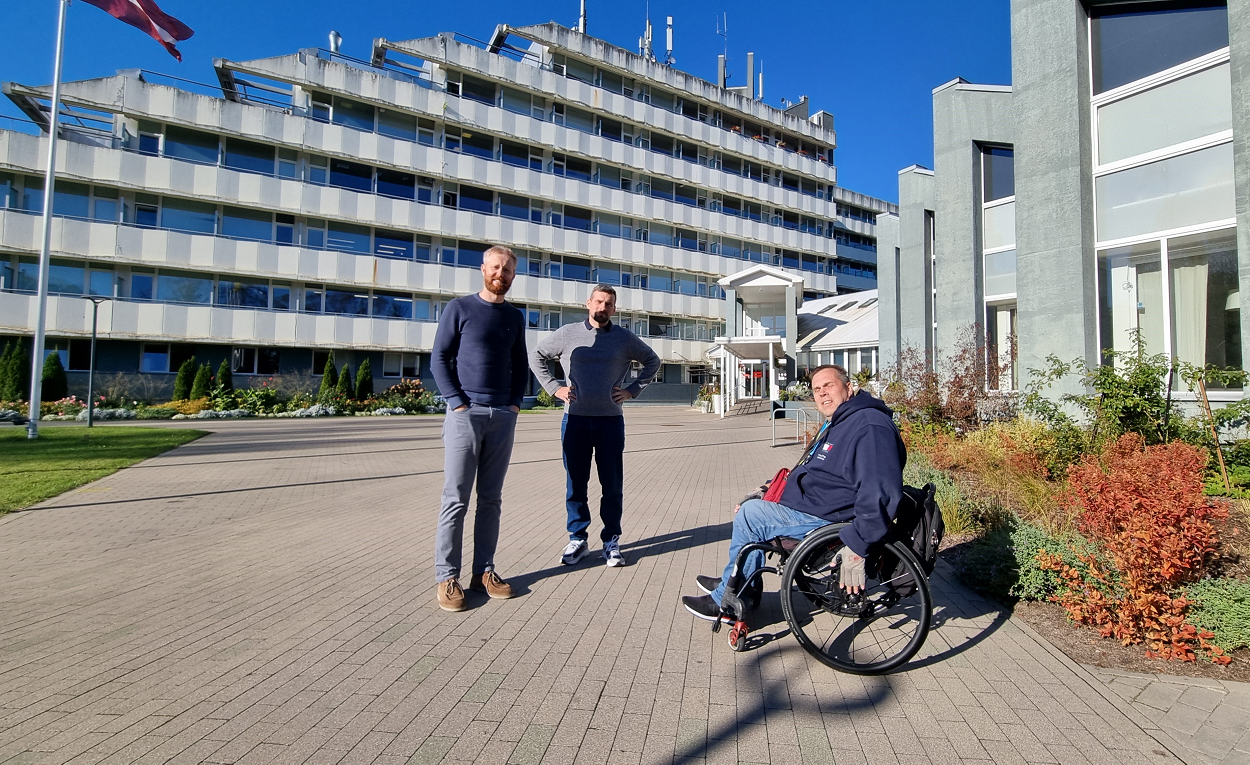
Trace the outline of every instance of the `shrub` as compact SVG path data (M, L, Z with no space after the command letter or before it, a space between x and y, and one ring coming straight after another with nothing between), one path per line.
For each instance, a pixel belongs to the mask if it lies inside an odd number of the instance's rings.
M563 406L563 402L558 399L553 395L541 387L537 395L536 405L540 407L547 408L559 407Z
M171 409L180 414L189 415L197 414L200 411L211 408L210 400L206 397L202 398L170 402L162 407Z
M324 369L317 397L319 401L323 400L330 396L336 388L338 381L338 376L334 360L334 353L331 351L328 356Z
M15 371L12 367L15 354L14 344L6 342L3 351L0 355L0 401L12 401L17 399Z
M365 358L361 363L356 375L355 388L355 395L358 400L363 401L374 397L374 382L369 359Z
M226 358L220 363L217 373L216 383L224 392L229 393L234 391L233 379L230 359Z
M193 356L188 359L180 366L175 379L173 394L173 400L178 401L184 401L191 397L192 384L197 373L197 367L195 357Z
M266 414L279 412L285 410L285 403L280 395L268 386L265 380L259 387L242 389L236 392L235 397L239 408L245 409L255 414Z
M1207 458L1203 450L1181 443L1147 447L1141 434L1127 434L1107 445L1102 455L1088 455L1069 470L1069 485L1060 502L1078 511L1078 524L1082 534L1105 552L1107 560L1076 552L1084 570L1065 564L1061 556L1044 550L1037 555L1043 569L1058 572L1063 583L1056 598L1074 621L1095 627L1103 637L1114 636L1125 645L1147 643L1147 656L1193 661L1196 648L1206 651L1213 661L1224 664L1230 660L1209 640L1213 633L1201 631L1184 620L1188 600L1172 596L1180 586L1198 580L1217 549L1217 535L1210 521L1228 516L1225 508L1208 500L1201 491Z
M68 397L68 382L65 369L60 359L59 353L54 350L45 358L42 374L42 399L56 401Z
M966 430L980 425L994 393L988 390L987 381L1002 371L987 368L985 349L979 344L980 330L976 325L965 329L952 355L948 357L930 357L911 347L906 348L900 353L894 370L882 372L883 398L895 411L901 421Z
M1206 579L1195 583L1186 588L1185 596L1190 602L1189 621L1198 628L1212 633L1211 641L1225 651L1232 651L1239 648L1250 647L1250 582L1223 578L1219 579Z
M199 399L208 397L212 389L211 371L208 364L204 363L199 368L195 375L190 394L190 399Z
M354 398L353 381L350 366L345 363L340 372L337 383L335 387L335 393L342 399L349 400Z
M409 412L422 412L428 407L435 406L435 396L430 392L425 390L420 380L414 379L409 380L405 379L385 390L379 397L380 403L389 408L402 408Z
M141 405L136 410L135 418L142 420L159 420L170 419L175 415L179 413L178 410L170 406L160 406L152 407Z

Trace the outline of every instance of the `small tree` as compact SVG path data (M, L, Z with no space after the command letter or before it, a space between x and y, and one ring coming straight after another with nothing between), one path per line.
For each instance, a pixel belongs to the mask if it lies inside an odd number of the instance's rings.
M190 394L190 399L195 400L208 397L212 386L211 373L209 364L205 363L199 367L195 375Z
M344 364L338 379L335 391L339 394L348 399L354 398L353 384L351 371L349 365Z
M196 358L193 356L188 359L180 366L175 380L173 394L173 400L187 400L191 393L192 384L197 373Z
M42 373L42 398L46 401L55 401L66 398L68 394L68 382L66 372L57 350L52 350L46 358Z
M318 393L318 399L323 400L329 396L335 389L338 381L338 375L335 365L333 352L331 351L328 356L323 372L322 379Z
M15 400L26 400L30 390L31 361L29 353L24 343L19 340L16 345L13 355L10 361L10 367L12 371L15 388Z
M355 392L357 400L363 401L372 397L374 393L374 382L369 359L365 358L361 363L356 376Z
M15 379L15 373L12 367L15 353L12 343L6 343L3 351L0 355L0 401L13 401L17 399Z
M233 392L234 388L230 363L230 359L228 358L222 361L218 369L216 383L226 392Z

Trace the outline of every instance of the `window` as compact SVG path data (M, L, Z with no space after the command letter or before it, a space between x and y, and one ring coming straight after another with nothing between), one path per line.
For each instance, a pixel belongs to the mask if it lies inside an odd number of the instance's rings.
M213 278L191 273L161 271L157 280L157 289L156 300L165 302L208 304L212 302L213 284Z
M373 186L372 182L373 170L370 166L338 159L332 159L329 163L329 185L350 189L367 193L372 192Z
M88 294L96 296L115 296L115 273L111 270L101 270L109 267L103 264L93 264L88 273Z
M1016 251L1013 249L984 255L984 291L986 296L998 296L1016 293Z
M217 297L217 305L262 308L269 308L269 286L267 282L252 280L234 279L222 277L218 280Z
M216 135L170 125L165 130L164 152L165 156L207 164L218 164L219 140Z
M476 156L489 160L495 159L494 148L494 137L476 132L463 131L461 135L462 143L462 152L469 155Z
M508 111L526 116L531 115L531 99L529 95L523 92L508 88L503 86L501 106Z
M323 305L324 289L319 286L313 286L312 285L304 287L304 311L312 313L321 313Z
M1091 13L1091 27L1093 91L1095 95L1159 72L1228 46L1227 8L1225 3L1194 3L1184 8L1172 3L1139 3L1095 8Z
M382 135L407 141L417 141L417 120L415 116L389 109L379 108L377 116L377 131Z
M290 310L291 306L291 287L287 285L274 284L271 291L272 295L272 308L276 310Z
M93 191L93 205L92 216L93 220L116 223L118 219L119 203L119 196L117 190L97 187Z
M384 169L377 169L377 193L381 195L412 200L416 198L416 176L413 174Z
M461 97L489 105L495 105L495 84L466 75L461 75Z
M564 227L582 231L592 231L593 212L589 210L566 205L564 209Z
M505 141L501 141L501 157L504 164L520 167L529 167L530 148L526 146Z
M227 237L263 241L270 241L273 237L273 213L230 207L223 207L222 234Z
M331 289L325 289L325 313L363 316L368 315L369 301L369 295L355 292Z
M49 293L76 295L84 294L84 278L85 272L82 264L70 261L51 260L49 266L49 282L48 289Z
M291 149L279 148L277 151L278 162L277 163L278 177L293 179L297 178L298 170L298 152Z
M595 116L590 112L566 106L565 109L565 124L567 127L587 133L595 133Z
M1014 201L1006 203L984 208L982 236L984 250L990 250L1015 245L1015 222Z
M328 226L328 234L326 244L327 249L362 253L367 254L371 252L370 243L370 231L368 227L344 223L330 222Z
M419 355L414 353L388 353L383 354L383 377L402 378L414 378L419 376L420 364Z
M372 316L379 317L409 319L413 319L413 301L411 295L374 292Z
M459 243L457 265L467 267L477 268L481 266L483 261L485 251L488 249L488 245L463 241Z
M152 300L154 293L154 282L155 278L153 272L138 272L133 266L129 282L130 286L130 298L136 300Z
M345 126L354 129L370 132L374 131L374 109L371 105L335 96L333 100L333 123Z
M1014 152L1011 148L988 147L982 150L983 184L983 202L989 202L1014 196Z
M1120 239L1142 234L1233 218L1235 214L1233 176L1233 145L1228 143L1095 178L1097 238L1101 241Z
M55 215L87 219L89 217L90 197L90 187L86 184L57 180L54 187L53 211Z
M374 253L382 257L412 260L414 255L413 236L409 233L377 229L374 233Z
M1230 64L1219 65L1098 107L1097 114L1098 163L1105 164L1230 130L1232 126Z
M256 348L233 348L231 352L231 369L233 374L244 374L248 375L255 374L256 360Z
M501 216L508 218L519 220L529 220L530 200L523 197L500 193L499 198Z
M460 185L459 208L489 214L494 214L494 192L490 190L477 188L465 185Z
M207 234L211 235L216 233L216 206L211 204L188 200L182 200L166 198L161 211L161 227L173 230Z
M144 343L142 347L140 371L150 373L167 373L170 369L169 359L170 355L170 348L168 344Z
M275 149L271 146L233 138L226 138L225 145L224 165L230 168L269 175L274 174Z
M276 234L275 241L279 243L292 244L295 242L295 220L293 215L279 213L276 216Z

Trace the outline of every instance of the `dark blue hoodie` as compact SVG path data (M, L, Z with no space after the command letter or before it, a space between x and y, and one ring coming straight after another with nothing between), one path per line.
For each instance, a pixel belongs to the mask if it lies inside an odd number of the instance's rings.
M861 390L834 410L809 460L791 472L778 504L833 522L854 521L842 534L842 540L856 554L866 556L870 548L885 537L902 497L902 470L906 460L906 450L892 418L892 411L882 401Z

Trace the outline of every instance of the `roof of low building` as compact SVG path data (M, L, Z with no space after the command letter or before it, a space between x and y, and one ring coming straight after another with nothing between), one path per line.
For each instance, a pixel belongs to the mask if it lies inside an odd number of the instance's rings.
M879 341L877 311L878 290L866 290L854 293L804 302L798 310L799 352L877 346Z

